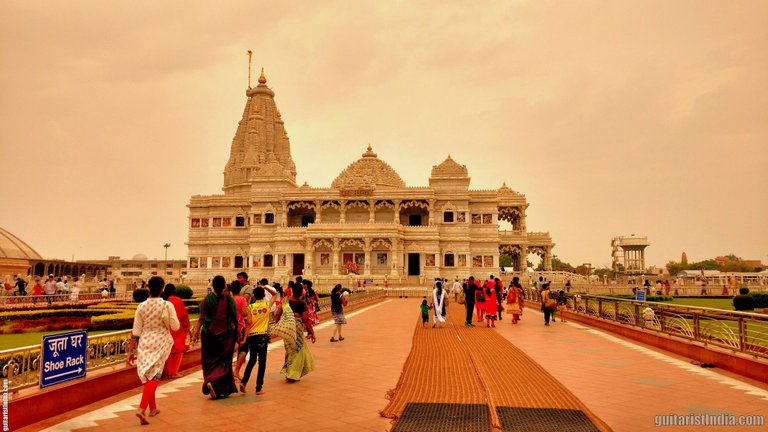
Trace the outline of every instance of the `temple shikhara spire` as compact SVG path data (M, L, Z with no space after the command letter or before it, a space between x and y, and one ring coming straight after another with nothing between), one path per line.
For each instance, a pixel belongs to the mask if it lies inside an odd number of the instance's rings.
M463 278L473 275L482 278L498 273L502 254L509 257L514 271L525 270L528 254L540 255L546 269L551 269L553 241L547 232L528 232L525 212L529 205L524 195L503 184L497 189L471 190L469 170L449 155L431 170L427 186L409 187L393 167L380 158L370 142L359 158L343 169L328 187L312 187L306 182L297 186L297 172L283 118L262 67L257 86L247 88L245 106L230 146L229 158L224 168L223 195L192 196L188 206L190 210L188 278L206 280L217 274L233 279L238 271L282 282L299 274L322 285L372 280L379 284L431 284L435 277ZM392 143L390 147L408 148L414 144ZM305 151L316 151L311 142L303 144Z
M230 193L249 193L252 182L257 179L281 180L295 185L296 175L296 168L291 156L290 143L279 111L274 100L274 92L265 85L267 81L262 68L257 87L246 90L247 99L244 111L231 144L229 159L224 169L224 191Z

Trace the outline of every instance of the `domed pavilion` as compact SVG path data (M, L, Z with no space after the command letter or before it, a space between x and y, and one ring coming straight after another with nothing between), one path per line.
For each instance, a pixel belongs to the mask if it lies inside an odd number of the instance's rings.
M526 197L506 186L490 190L471 190L468 168L449 157L432 168L427 187L409 187L391 166L379 158L370 145L365 152L338 175L329 187L298 186L288 137L282 117L263 72L256 87L247 89L245 108L231 144L229 158L224 168L223 195L191 196L189 207L188 275L189 279L206 280L216 274L232 277L239 271L246 271L253 277L282 281L300 274L322 283L347 282L352 279L409 283L427 283L437 277L462 278L472 275L482 278L499 273L499 255L511 255L515 271L524 270L528 254L538 254L550 270L553 244L548 233L528 232L526 224ZM510 229L500 230L500 221Z

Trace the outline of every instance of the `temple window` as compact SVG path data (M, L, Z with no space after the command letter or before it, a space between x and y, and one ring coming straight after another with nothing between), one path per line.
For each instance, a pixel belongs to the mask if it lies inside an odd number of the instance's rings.
M234 267L237 268L243 268L244 261L242 256L237 255L237 256L234 257Z
M443 222L446 223L453 223L454 221L454 212L450 211L445 211L443 214Z
M264 223L267 224L274 224L274 213L265 213L264 216Z
M274 265L274 260L273 255L269 254L265 254L264 257L263 266L266 267L273 267Z
M245 217L243 216L236 216L235 221L235 226L238 227L244 227L245 225Z
M454 267L455 265L455 258L454 254L445 254L444 259L444 265L447 267Z

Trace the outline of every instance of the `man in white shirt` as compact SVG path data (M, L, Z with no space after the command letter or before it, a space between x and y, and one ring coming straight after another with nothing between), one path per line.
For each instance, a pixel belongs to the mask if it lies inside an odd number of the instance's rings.
M47 297L48 305L52 304L53 296L56 292L56 282L54 281L54 277L51 273L48 278L44 285L44 291Z
M457 301L458 299L458 294L462 289L461 283L458 280L458 278L456 278L453 285L452 290L452 291L454 295L454 300Z

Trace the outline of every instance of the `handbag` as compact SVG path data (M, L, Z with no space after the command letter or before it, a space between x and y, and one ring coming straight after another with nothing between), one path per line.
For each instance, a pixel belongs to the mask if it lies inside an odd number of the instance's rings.
M485 302L486 300L485 296L483 292L484 291L480 291L477 296L477 302Z
M557 301L553 299L548 299L545 303L545 308L549 310L555 310L557 306Z
M465 304L465 295L463 291L460 291L457 295L457 302L460 304Z

